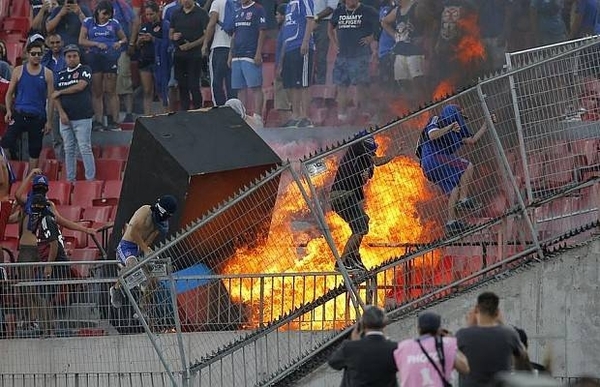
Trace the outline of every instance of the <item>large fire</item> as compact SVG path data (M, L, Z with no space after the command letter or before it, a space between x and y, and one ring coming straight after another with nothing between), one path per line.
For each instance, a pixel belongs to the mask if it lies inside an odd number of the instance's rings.
M321 233L296 184L289 179L282 182L268 237L260 246L240 248L223 266L222 274L260 274L259 278L242 278L225 284L233 300L249 305L252 312L250 327L271 321L306 302L310 302L343 282L341 275L333 274L334 258L326 239ZM415 161L405 156L399 156L391 162L376 169L374 177L366 187L366 210L370 217L370 233L364 238L361 248L361 255L366 266L373 267L391 258L405 253L405 247L397 247L403 243L420 243L428 239L428 230L432 227L419 218L416 205L431 195L421 171ZM354 317L354 309L343 294L300 319L290 328L301 329L325 329L343 326ZM335 212L326 211L326 219L337 248L339 252L350 235L350 228ZM333 157L325 160L328 172L312 179L318 195L333 179L337 162ZM391 293L385 289L384 283L389 289L395 283L394 275L386 274L378 277L378 301L382 300ZM313 227L300 228L299 224L306 224L315 223ZM385 152L386 144L384 138L379 149ZM314 275L299 275L294 273L314 273ZM277 273L272 278L267 275Z

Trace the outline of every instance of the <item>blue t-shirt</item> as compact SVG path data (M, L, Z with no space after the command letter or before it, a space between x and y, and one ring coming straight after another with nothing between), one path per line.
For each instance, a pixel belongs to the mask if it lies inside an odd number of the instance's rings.
M48 50L42 59L41 64L45 67L52 71L55 78L60 71L67 67L66 62L64 55L62 51L58 56L58 58L54 58L51 50Z
M367 56L371 53L369 45L361 45L359 40L371 35L376 36L379 29L379 13L372 7L360 4L358 7L352 11L347 9L344 5L338 7L334 12L330 21L334 28L336 28L339 48L338 56L348 58Z
M88 40L100 43L105 43L108 47L107 51L114 51L112 45L119 40L118 33L122 28L119 22L114 19L110 19L106 24L100 25L96 23L93 17L89 17L83 20L83 25L87 30L87 38ZM89 51L97 53L103 51L96 47L91 47Z
M79 32L82 24L78 15L73 12L69 12L62 17L54 31L61 36L64 46L71 44L78 44ZM63 7L59 6L53 9L48 18L48 20L54 19ZM93 16L87 6L81 5L80 7L83 14L87 17Z
M564 20L562 16L563 0L531 0L531 6L536 14L537 16L537 31L540 40L539 43L543 45L555 43L564 40L566 37L566 28Z
M259 34L260 30L266 29L266 20L264 10L262 6L254 2L247 6L243 6L239 9L235 19L234 42L232 53L232 58L253 58L256 54Z
M307 17L314 18L314 4L313 0L292 0L287 4L285 18L280 34L282 36L284 53L300 48L305 34L307 22ZM310 47L312 48L314 43L311 34Z
M386 31L382 29L381 34L379 40L378 53L379 59L389 54L392 50L395 44L395 40L393 36L389 35ZM395 8L390 5L383 5L380 9L379 14L379 18L380 22Z
M454 122L458 122L460 126L461 130L458 132L451 131L434 140L427 139L422 145L422 159L433 155L440 154L452 155L463 145L463 139L471 136L470 132L457 106L455 105L447 105L442 111L439 117L435 116L430 119L425 130L428 138L430 133L433 131L447 126Z

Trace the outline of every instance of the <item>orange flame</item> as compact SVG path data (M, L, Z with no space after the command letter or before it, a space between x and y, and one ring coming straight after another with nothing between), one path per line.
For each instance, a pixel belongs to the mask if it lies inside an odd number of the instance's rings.
M459 42L456 48L456 58L464 65L477 64L484 60L486 56L485 48L481 41L478 23L478 15L475 13L471 13L461 17L458 21L458 25L463 31L462 37Z
M442 100L451 95L455 92L455 87L453 83L449 80L442 80L438 85L434 91L433 95L433 99L436 101Z
M261 245L241 248L224 265L222 274L256 274L285 273L286 277L281 276L253 278L240 278L225 284L233 300L249 305L252 314L249 324L254 327L273 320L301 305L317 298L327 291L340 285L343 281L340 275L324 275L332 272L335 261L327 241L320 232L310 228L299 230L294 220L300 217L314 220L297 185L292 179L282 183L268 238ZM366 266L371 267L378 265L390 258L406 253L402 243L418 243L428 240L428 230L434 226L419 218L416 205L432 195L417 163L411 158L400 156L384 166L377 167L374 177L366 187L366 210L370 217L370 232L364 239L361 248L361 255ZM354 309L344 294L295 321L289 328L295 329L330 329L344 326L355 317ZM326 220L337 248L340 252L351 233L347 224L333 211L327 211ZM333 180L337 163L332 157L325 160L328 173L313 178L317 194ZM394 286L395 277L388 272L378 275L378 301L390 296L389 288ZM309 276L293 276L299 272L316 274ZM380 139L382 149L386 147L386 139Z

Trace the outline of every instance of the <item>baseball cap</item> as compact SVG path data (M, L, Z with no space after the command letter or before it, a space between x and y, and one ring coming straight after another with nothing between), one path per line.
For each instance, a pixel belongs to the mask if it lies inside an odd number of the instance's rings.
M421 330L426 331L436 331L440 329L441 323L441 316L433 312L426 312L418 315L418 326Z
M28 45L34 42L38 41L45 42L45 40L44 36L38 33L34 33L36 34L32 34L28 39L27 43Z
M158 199L158 204L166 213L170 215L174 214L177 210L177 201L175 197L171 195L164 195Z
M75 52L80 53L80 51L79 47L75 44L68 44L63 50L64 54L65 54L69 52Z
M32 186L41 185L48 187L49 184L46 176L41 174L37 174L39 175L35 175L32 180Z

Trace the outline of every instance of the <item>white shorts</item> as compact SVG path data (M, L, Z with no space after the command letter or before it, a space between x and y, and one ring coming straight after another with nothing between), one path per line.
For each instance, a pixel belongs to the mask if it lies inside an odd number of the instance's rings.
M406 56L400 55L396 55L394 65L394 79L398 81L399 80L410 80L424 75L424 56L420 55Z

